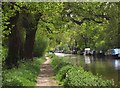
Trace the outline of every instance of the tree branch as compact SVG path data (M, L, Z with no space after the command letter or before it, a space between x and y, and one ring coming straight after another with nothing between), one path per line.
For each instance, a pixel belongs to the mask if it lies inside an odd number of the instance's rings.
M47 25L46 28L49 33L53 33L53 32Z
M90 21L94 21L94 22L99 24L104 23L102 21L98 21L93 18L85 18L87 17L84 18L80 21L76 20L73 18L71 16L72 11L68 13L67 16L70 17L70 20L75 23L79 25L80 25L86 20ZM106 20L110 20L110 17L106 15L102 15L104 14L100 15L95 15L95 17L97 17L98 19L98 17L102 18L106 18Z
M106 18L106 20L110 20L110 17L107 15L94 15L97 17Z
M80 21L76 20L73 18L71 18L71 21L79 25L81 25L85 20L97 22L95 23L104 23L101 21L96 21L95 19L91 18L84 18Z

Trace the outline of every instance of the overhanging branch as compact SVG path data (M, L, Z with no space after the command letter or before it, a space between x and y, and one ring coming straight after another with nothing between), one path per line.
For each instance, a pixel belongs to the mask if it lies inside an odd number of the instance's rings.
M79 25L81 25L85 20L92 21L93 21L100 24L100 23L104 23L101 21L96 21L95 19L91 18L84 18L80 21L76 20L73 18L71 18L71 21Z
M91 21L95 21L93 22L100 24L104 22L102 21L95 20L95 18L83 17L84 18L80 21L76 20L75 19L71 17L72 11L68 13L67 16L70 17L70 20L75 23L79 25L80 25L86 20ZM94 15L95 17L100 18L106 18L106 20L110 20L110 17L107 15L105 15L101 14L103 15Z

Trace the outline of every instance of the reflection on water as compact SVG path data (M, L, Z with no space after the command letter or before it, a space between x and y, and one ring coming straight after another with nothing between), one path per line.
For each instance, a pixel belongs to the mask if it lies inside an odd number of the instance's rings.
M120 59L116 59L109 57L99 58L101 57L97 58L96 58L92 56L86 56L74 55L70 55L66 57L70 60L69 61L74 65L81 66L87 71L91 71L95 76L97 74L102 75L103 79L109 79L107 80L112 79L116 82L115 83L120 85Z
M120 60L116 60L114 61L115 63L114 62L115 68L116 70L120 70Z
M91 62L90 61L90 57L89 56L85 56L85 64L90 64Z

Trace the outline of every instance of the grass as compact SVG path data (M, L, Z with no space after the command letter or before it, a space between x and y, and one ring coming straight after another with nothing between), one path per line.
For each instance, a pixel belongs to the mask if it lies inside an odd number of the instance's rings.
M34 58L33 61L29 61L22 63L24 62L20 62L20 64L18 68L14 68L7 70L7 69L3 71L2 75L3 77L3 82L2 80L3 84L3 87L6 88L6 86L31 86L32 87L33 85L33 88L36 84L36 80L40 70L40 65L43 63L44 59L42 58Z

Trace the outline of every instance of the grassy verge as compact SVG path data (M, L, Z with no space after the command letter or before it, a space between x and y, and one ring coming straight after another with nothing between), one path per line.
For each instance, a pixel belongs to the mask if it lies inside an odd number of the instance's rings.
M33 86L34 87L35 86L37 77L39 73L40 68L40 64L43 63L44 59L42 58L34 58L33 61L29 61L22 63L20 62L19 68L15 68L8 70L4 70L2 74L3 78L3 87L6 88L6 86Z
M98 76L93 75L91 72L83 71L85 70L81 67L72 66L71 63L70 63L63 58L59 57L56 57L56 56L52 58L52 64L56 77L56 79L60 81L60 85L65 86L63 87L78 88L83 87L87 86L86 87L90 86L94 87L93 86L101 87L105 86L104 87L112 88L115 87L114 81L112 80L103 80L100 76L96 75Z

